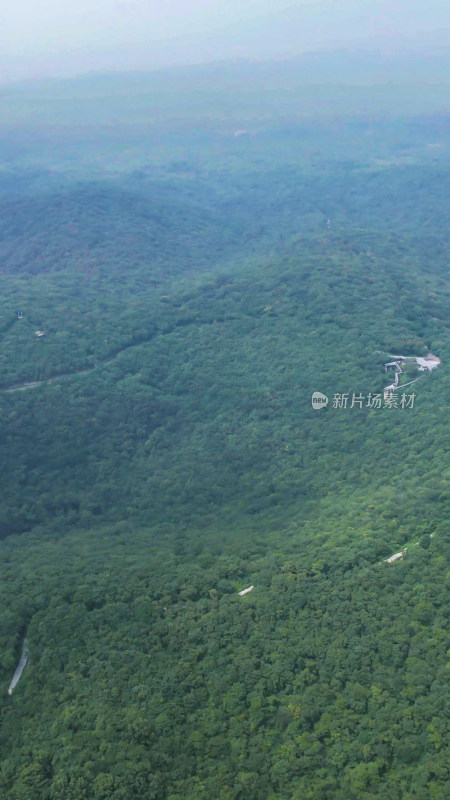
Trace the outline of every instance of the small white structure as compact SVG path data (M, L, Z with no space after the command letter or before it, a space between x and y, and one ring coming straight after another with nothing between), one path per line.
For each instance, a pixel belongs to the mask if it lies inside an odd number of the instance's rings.
M418 357L415 359L420 371L430 371L435 368L439 366L441 362L439 358L430 353L424 358Z
M45 332L40 330L36 330L38 331L35 331L35 336L39 338L45 336Z
M403 557L406 552L406 547L404 550L397 553L386 559L385 560L386 563L391 563L397 560L398 559Z
M384 393L384 399L385 397L398 389L399 380L399 376L402 372L401 366L399 361L394 361L385 363L385 372L388 372L389 367L395 369L394 382L390 385L384 388Z
M399 376L403 374L402 366L406 360L406 362L415 362L419 371L431 371L442 363L439 357L435 356L431 353L428 353L426 357L403 356L393 356L393 354L388 354L399 360L385 363L385 372L387 372L391 369L395 369L394 382L390 385L384 388L384 397L394 392L415 382L418 378L402 385L399 382Z
M241 596L245 595L250 592L254 589L254 587L253 585L249 587L238 592L239 595Z

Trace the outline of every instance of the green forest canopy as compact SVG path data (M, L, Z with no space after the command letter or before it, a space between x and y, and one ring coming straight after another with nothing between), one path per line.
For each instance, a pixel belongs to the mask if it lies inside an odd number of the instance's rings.
M89 164L101 141L74 129L52 156L23 133L9 144L0 176L0 296L2 464L1 547L1 794L11 800L37 799L280 800L444 800L449 795L447 622L449 329L448 282L448 136L443 115L432 119L356 120L283 124L236 137L216 130L169 133L159 143L135 130L135 145L113 169L119 144L108 141L95 170ZM432 350L443 364L408 389L415 394L413 408L332 408L335 393L381 394L389 379L382 368L388 354L423 355ZM12 697L6 694L26 633L30 660ZM310 403L314 390L330 396L329 406L317 412ZM389 565L384 559L406 547L405 557ZM237 592L252 584L255 590L241 598Z

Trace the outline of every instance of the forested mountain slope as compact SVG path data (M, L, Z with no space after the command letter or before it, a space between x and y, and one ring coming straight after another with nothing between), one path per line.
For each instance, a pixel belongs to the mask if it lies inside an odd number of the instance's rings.
M94 175L43 160L28 173L7 157L0 177L1 509L1 795L9 800L148 800L375 800L445 800L449 795L446 661L449 441L448 141L444 116L430 124L440 137L436 158L426 146L421 120L354 122L341 139L319 123L322 153L311 154L311 136L300 127L275 127L261 137L218 140L214 132L190 139L189 154L158 153L153 163L112 171L108 153ZM432 351L442 362L431 374L410 370L409 404L383 402L390 354L423 356ZM26 636L30 659L11 697L6 693ZM310 403L315 390L327 394L329 405L317 411ZM389 564L386 558L405 549L403 557Z

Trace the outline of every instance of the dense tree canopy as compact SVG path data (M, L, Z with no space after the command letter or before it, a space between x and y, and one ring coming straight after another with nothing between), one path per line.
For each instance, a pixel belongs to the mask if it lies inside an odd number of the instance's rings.
M11 141L0 176L1 505L0 794L9 800L362 800L446 800L450 792L448 746L448 418L450 354L448 288L448 137L442 117L431 120L357 120L272 126L238 138L207 127L167 135L164 146L139 132L127 163L114 171L115 147L99 135L88 145L80 128L80 161L71 168L72 139L53 156L43 148L40 161L29 141L29 166L17 167L17 142ZM442 360L432 373L407 372L410 407L384 402L389 354L424 355L431 351ZM12 696L6 693L26 637L30 659ZM315 390L327 394L329 405L318 411L310 404ZM441 137L438 155L426 147L431 132ZM91 159L108 142L95 171Z

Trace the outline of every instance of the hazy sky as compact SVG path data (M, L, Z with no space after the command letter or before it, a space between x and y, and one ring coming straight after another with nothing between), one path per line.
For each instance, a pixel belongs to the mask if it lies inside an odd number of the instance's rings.
M161 66L243 57L254 59L289 57L306 51L353 46L390 48L448 44L450 27L450 0L299 0L289 3L281 0L131 0L5 0L0 15L0 82L47 75L69 75L95 70L148 69Z

